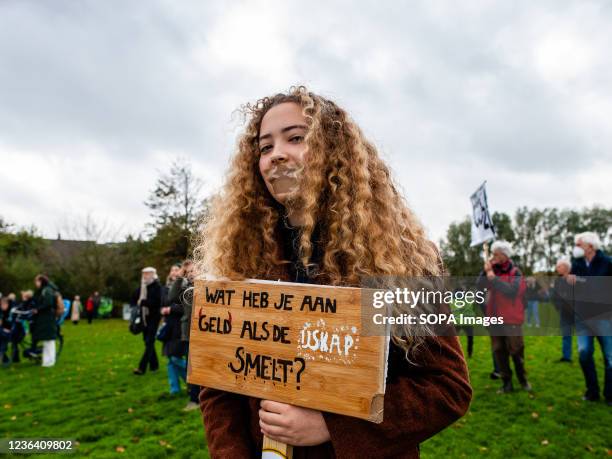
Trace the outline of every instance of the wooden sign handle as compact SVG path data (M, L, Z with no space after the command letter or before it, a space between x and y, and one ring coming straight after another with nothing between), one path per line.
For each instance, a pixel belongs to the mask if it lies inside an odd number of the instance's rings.
M293 455L293 446L273 440L266 436L264 436L263 442L262 455L262 459L292 459Z

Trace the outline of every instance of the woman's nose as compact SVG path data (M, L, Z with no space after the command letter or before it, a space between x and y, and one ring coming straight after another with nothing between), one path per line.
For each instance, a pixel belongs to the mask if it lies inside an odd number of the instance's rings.
M271 163L274 165L279 165L284 163L287 159L285 155L281 154L275 154L271 159Z

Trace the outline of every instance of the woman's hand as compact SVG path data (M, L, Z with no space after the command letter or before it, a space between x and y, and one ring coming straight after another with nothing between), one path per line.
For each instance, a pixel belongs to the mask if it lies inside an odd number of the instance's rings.
M259 422L262 433L266 436L274 440L295 446L312 446L320 444L330 440L330 435L321 412L319 411L268 400L262 400L260 405L259 416L260 420Z
M162 307L160 311L162 315L166 315L170 314L171 308L169 307Z

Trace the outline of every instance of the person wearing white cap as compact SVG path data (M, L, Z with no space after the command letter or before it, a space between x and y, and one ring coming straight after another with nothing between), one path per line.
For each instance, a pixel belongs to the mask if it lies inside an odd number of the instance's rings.
M155 348L155 340L157 331L161 316L160 312L162 300L162 288L158 278L156 269L152 267L145 267L142 271L141 284L134 294L132 304L140 308L140 312L144 326L143 334L143 338L145 345L145 350L137 368L132 371L137 375L144 375L148 367L152 371L158 371L159 364Z
M485 311L487 316L502 318L504 324L491 326L491 339L495 360L498 365L503 382L503 387L497 392L504 393L513 391L512 378L512 372L510 366L510 358L512 358L518 380L524 390L531 392L532 388L527 379L524 361L524 343L522 329L522 325L524 321L524 304L525 284L520 271L511 261L512 247L509 242L500 240L493 243L491 247L492 257L484 263L484 269L480 276L478 284L481 288L486 287L488 291L488 299Z

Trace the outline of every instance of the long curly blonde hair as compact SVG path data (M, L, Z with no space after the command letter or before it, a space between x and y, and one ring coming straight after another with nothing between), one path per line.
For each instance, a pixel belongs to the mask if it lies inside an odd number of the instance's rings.
M305 267L310 264L314 244L320 244L322 255L314 282L328 285L359 286L361 278L368 276L435 276L441 273L440 259L435 246L427 240L423 228L394 185L388 168L380 158L376 149L346 112L332 101L298 86L285 93L280 93L240 107L246 121L246 129L240 137L224 188L215 198L194 251L197 273L237 279L254 278L271 280L288 279L288 261L283 258L283 246L278 229L280 221L289 209L298 209L303 217L299 242L300 258ZM270 108L286 102L299 104L307 121L308 130L304 140L307 152L304 157L304 169L299 182L299 191L289 203L287 209L276 202L267 189L259 170L258 136L262 119ZM409 351L419 343L419 337L406 328L401 335L392 337L404 350ZM319 240L312 241L316 226Z

